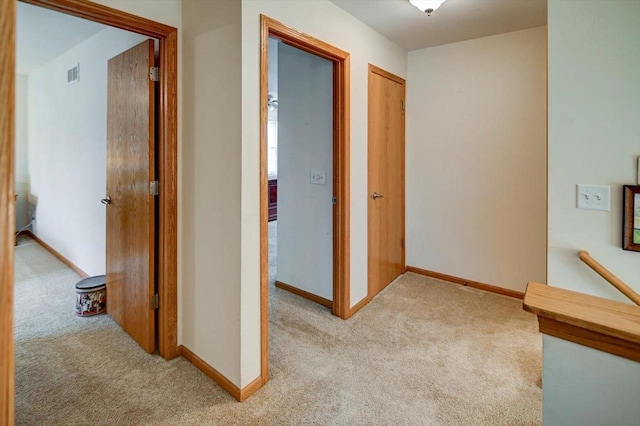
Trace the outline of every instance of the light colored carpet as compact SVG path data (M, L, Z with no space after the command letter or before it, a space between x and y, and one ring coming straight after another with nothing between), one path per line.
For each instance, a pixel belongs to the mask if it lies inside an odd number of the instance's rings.
M243 403L238 403L183 358L169 361L145 353L106 316L78 318L74 315L74 284L80 278L30 239L22 239L16 250L16 420L18 425L96 424L101 425L294 425L309 424L358 425L446 425L499 424L520 425L541 424L541 339L533 316L523 312L519 301L408 273L399 279L347 322L332 316L327 308L272 287L270 337L271 382Z

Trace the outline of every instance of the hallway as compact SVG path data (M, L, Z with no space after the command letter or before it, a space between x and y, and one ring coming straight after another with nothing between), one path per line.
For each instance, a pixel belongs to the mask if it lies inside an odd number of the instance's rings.
M32 240L21 237L16 253L16 423L22 425L51 424L385 424L489 424L502 423L539 424L541 420L540 362L541 344L534 317L522 311L520 301L481 292L407 273L347 322L331 315L327 308L272 287L271 298L271 352L272 376L267 386L243 403L239 403L182 357L167 362L156 355L147 355L106 315L79 319L74 314L74 285L80 278Z

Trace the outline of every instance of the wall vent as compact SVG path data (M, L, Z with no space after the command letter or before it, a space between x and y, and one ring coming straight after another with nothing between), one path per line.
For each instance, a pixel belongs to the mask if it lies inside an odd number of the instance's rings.
M67 70L67 83L70 84L77 83L79 80L79 64L77 64L77 65Z

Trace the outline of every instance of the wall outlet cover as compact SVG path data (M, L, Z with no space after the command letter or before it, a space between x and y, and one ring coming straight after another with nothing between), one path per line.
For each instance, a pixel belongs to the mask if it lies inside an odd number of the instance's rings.
M326 171L321 171L311 170L310 173L310 182L311 184L320 185L325 185L326 183Z

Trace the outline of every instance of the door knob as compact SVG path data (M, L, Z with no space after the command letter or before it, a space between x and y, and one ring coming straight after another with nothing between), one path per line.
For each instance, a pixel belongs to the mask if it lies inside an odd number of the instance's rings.
M101 199L101 203L107 205L111 204L111 197L109 196L105 197L107 198Z
M374 200L379 198L383 198L385 196L376 192L374 192L371 196Z

